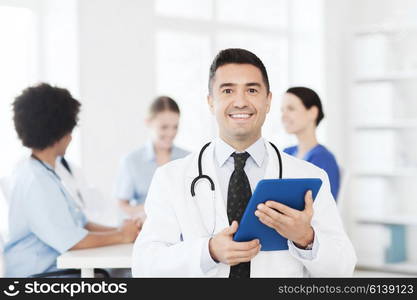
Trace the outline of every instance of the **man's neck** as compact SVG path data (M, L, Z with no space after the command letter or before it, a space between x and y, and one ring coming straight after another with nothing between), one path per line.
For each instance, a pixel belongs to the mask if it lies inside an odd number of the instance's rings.
M220 134L220 138L225 142L235 149L236 151L241 152L245 151L248 148L252 145L260 138L261 138L261 133L260 133L257 135L249 138L241 139L243 140L238 139L230 138L224 135Z
M43 162L44 162L55 168L55 162L58 156L54 150L53 148L47 148L43 150L33 150L32 153L34 156Z

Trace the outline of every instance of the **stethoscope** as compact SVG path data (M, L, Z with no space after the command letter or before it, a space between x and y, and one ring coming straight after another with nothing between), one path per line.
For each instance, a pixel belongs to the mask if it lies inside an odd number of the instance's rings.
M51 168L35 155L32 152L31 156L33 159L37 161L48 171L57 179L58 185L60 189L64 196L65 197L67 198L67 193L69 193L69 190L65 185L58 174L57 174L55 170ZM76 202L78 201L74 201L76 206L77 211L81 211L83 207L83 202L79 203Z
M53 174L54 177L60 182L61 182L61 180L60 176L56 173L54 169L51 168L35 155L33 154L31 154L31 157L37 161L48 171Z
M210 176L203 174L202 165L202 157L206 148L212 143L210 142L206 143L201 149L199 153L198 162L198 172L199 172L198 176L194 178L191 184L191 195L194 200L196 195L195 191L195 187L198 181L203 180L207 180L210 184L210 188L212 192L214 208L214 225L211 234L209 235L213 237L216 225L216 215L215 206L216 206L214 202L215 198L215 186L214 182ZM282 171L283 169L282 164L282 160L281 155L277 147L271 142L268 143L272 146L276 153L278 158L279 166L279 179L282 179Z

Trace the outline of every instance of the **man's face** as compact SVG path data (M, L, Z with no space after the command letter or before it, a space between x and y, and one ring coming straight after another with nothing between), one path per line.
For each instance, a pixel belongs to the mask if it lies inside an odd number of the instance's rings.
M259 138L261 135L261 128L270 109L272 93L268 93L260 70L255 66L248 64L227 64L218 68L213 79L211 93L208 97L208 101L211 111L216 117L221 137L229 140L242 141Z

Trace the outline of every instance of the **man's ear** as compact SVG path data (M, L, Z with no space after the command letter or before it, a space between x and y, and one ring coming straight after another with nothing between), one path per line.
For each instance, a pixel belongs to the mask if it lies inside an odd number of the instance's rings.
M212 96L209 94L207 97L207 102L209 106L209 108L212 114L214 114L214 108L213 101L214 101Z
M271 106L272 96L272 92L269 92L267 96L267 108L266 112L269 113Z

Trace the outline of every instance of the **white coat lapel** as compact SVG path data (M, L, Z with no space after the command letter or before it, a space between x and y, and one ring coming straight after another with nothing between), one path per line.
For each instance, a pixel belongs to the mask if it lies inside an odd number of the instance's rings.
M191 210L193 215L197 215L200 219L199 221L203 223L206 230L206 234L212 234L212 232L216 233L224 228L228 226L228 221L225 203L221 192L219 183L217 178L217 174L214 165L214 146L212 143L204 152L202 162L202 174L208 176L213 180L215 187L215 193L212 192L209 181L205 179L199 180L195 185L195 197L191 197L191 183L198 175L198 152L195 156L195 158L187 171L186 181L187 201Z

